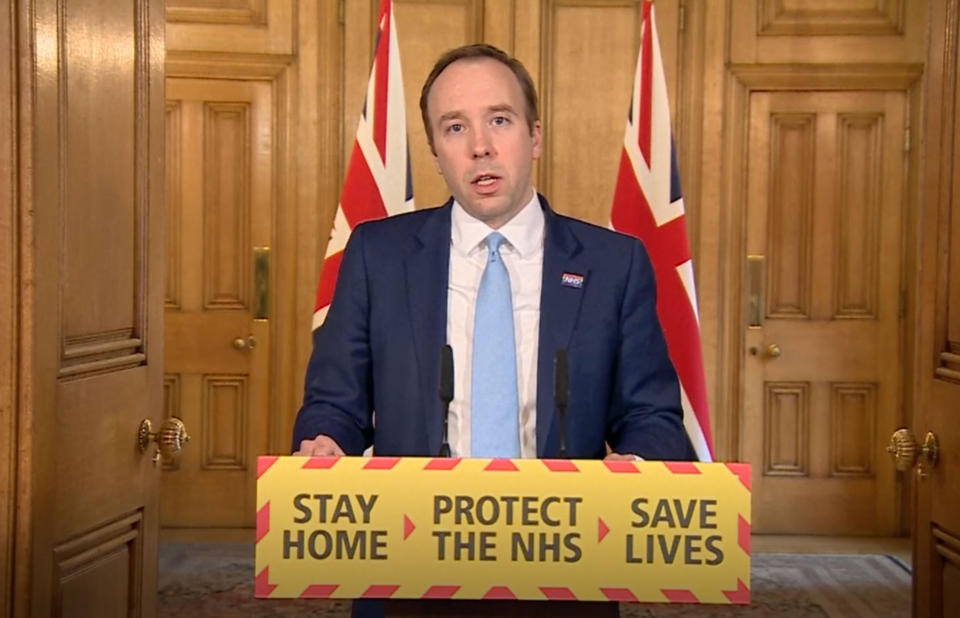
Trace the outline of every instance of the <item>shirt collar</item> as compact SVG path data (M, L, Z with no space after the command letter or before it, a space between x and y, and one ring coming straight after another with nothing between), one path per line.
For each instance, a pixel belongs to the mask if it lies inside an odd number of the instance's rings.
M521 258L528 258L543 248L545 218L536 191L530 201L509 221L498 230L505 238L508 244L519 253ZM466 256L482 248L483 240L494 230L484 222L471 216L455 199L452 206L451 228L451 248Z

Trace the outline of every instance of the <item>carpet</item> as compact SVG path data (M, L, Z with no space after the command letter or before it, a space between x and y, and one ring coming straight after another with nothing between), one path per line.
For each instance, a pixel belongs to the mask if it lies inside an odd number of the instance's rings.
M907 566L893 557L881 555L789 554L758 554L753 555L751 606L640 604L621 604L621 617L626 618L733 618L748 617L807 618L834 617L838 618L909 617L911 577ZM250 617L277 618L348 618L349 601L261 600L253 599L253 545L238 543L183 543L168 542L160 544L158 618L190 617L203 618Z

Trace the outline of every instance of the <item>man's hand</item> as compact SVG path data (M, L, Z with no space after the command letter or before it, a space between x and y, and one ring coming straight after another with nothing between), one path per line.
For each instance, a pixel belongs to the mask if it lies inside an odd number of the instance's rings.
M610 461L643 461L643 459L636 455L628 453L624 454L614 452L610 452L604 459Z
M321 457L336 456L345 456L344 452L336 442L328 436L320 434L314 440L303 440L300 444L299 450L292 455Z

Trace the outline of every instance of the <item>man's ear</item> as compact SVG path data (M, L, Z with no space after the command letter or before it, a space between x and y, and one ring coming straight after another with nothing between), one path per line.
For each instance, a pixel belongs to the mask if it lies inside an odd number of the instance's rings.
M541 156L542 150L542 130L540 121L535 121L531 129L531 136L533 143L533 150L532 155L533 159L537 159Z
M437 156L435 152L433 154L433 162L437 173L442 175L442 169L439 162L439 158Z

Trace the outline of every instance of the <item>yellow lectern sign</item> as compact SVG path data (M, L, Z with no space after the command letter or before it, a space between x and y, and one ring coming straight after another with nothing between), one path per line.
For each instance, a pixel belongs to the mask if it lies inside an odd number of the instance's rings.
M256 596L263 598L421 598L642 601L647 602L748 603L750 575L750 467L746 464L550 460L260 457L258 461L256 571Z

